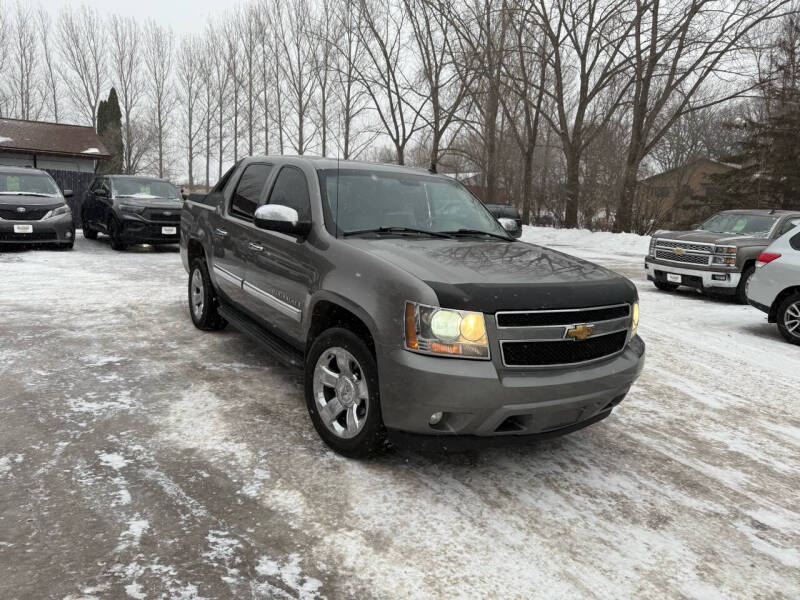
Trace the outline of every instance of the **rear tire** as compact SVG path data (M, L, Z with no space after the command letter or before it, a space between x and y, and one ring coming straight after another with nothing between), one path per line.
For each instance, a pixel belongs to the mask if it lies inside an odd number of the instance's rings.
M330 328L315 339L307 355L305 367L305 393L308 411L314 426L322 440L334 451L349 458L365 458L375 453L384 446L386 434L381 415L377 364L374 356L364 341L350 330L342 328Z
M755 271L755 267L752 264L743 270L736 291L736 300L741 304L748 304L748 299L746 294L748 281Z
M800 345L800 293L794 293L782 301L777 310L776 319L779 331L784 338L789 342L796 345Z
M83 214L82 218L82 222L83 238L91 240L97 240L98 232L91 227L87 218L85 214Z
M672 292L678 289L679 284L672 283L660 281L653 281L655 287L663 291Z
M199 329L208 331L221 330L227 325L227 321L217 313L218 301L208 271L205 260L197 257L192 263L189 274L188 295L190 315L195 326Z

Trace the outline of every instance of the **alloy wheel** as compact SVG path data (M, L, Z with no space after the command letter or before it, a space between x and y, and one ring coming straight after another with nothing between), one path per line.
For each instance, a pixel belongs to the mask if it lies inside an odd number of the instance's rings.
M313 376L313 392L316 409L326 428L339 438L348 439L355 437L363 428L367 419L369 408L369 391L363 370L353 354L340 347L332 347L322 353L316 363Z
M204 306L204 298L205 294L203 278L200 269L195 269L192 274L191 287L191 308L196 320L200 320L202 317Z
M800 338L800 300L788 306L783 317L785 329L794 336Z

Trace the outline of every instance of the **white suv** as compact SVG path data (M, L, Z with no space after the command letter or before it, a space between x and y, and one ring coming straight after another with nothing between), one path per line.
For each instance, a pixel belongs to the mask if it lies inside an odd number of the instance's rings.
M777 323L780 332L787 341L800 346L800 218L793 222L797 226L783 235L762 252L757 260L755 272L748 282L746 293L750 304L768 314L768 321Z

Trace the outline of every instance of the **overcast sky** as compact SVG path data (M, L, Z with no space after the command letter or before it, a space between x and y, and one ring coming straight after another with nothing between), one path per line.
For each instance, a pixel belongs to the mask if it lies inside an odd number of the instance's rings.
M42 0L42 5L46 7L53 13L58 13L61 8L66 5L78 6L82 4L97 8L104 16L114 13L127 16L134 16L141 20L151 18L178 33L186 33L203 29L209 17L220 14L239 3L226 0L86 0L80 1L70 0Z

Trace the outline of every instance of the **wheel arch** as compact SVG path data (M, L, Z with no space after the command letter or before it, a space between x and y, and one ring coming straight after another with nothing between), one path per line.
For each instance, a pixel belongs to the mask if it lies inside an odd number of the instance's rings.
M768 315L768 322L773 323L777 321L777 310L781 303L788 297L795 293L800 294L800 286L790 286L779 293L775 298L770 308Z
M324 294L316 298L309 308L306 333L306 353L320 333L332 327L343 327L352 331L364 340L377 361L377 351L375 337L375 325L363 310L343 298L333 295Z

